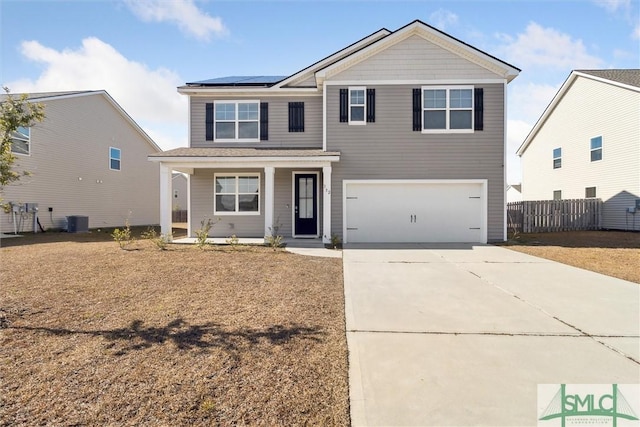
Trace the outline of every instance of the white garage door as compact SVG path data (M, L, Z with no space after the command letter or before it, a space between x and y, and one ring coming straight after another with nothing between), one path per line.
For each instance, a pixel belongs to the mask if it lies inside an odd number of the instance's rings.
M486 180L460 181L456 180L438 181L423 180L369 181L344 181L344 239L345 243L366 242L475 242L486 243Z

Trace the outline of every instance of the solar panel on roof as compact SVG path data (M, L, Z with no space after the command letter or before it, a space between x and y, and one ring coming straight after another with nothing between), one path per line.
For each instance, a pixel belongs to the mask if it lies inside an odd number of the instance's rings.
M288 76L226 76L228 77L223 77L188 83L186 84L215 85L248 85L271 84L275 84Z

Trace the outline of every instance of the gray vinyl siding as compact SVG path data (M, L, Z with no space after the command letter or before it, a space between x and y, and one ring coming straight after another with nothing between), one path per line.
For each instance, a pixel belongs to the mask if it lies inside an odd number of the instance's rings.
M249 143L226 142L224 143L205 140L205 119L206 103L222 100L239 100L243 97L223 98L191 97L191 115L190 119L191 133L190 146L195 148L208 147L256 147L275 148L279 147L296 148L322 148L322 96L273 97L259 99L256 95L243 98L268 103L269 115L268 140ZM305 102L305 132L289 132L288 107L288 102Z
M201 221L210 219L215 223L209 236L227 238L234 234L239 237L263 237L265 233L264 222L264 171L260 169L196 169L191 178L191 225L190 236L195 236L195 231L201 227ZM260 215L214 215L214 174L219 173L237 174L243 172L260 174ZM293 218L292 207L293 200L292 179L294 169L276 168L274 182L274 223L278 228L278 234L287 237L292 237L292 222ZM295 169L296 172L318 172L321 189L322 181L322 174L320 170L314 169ZM321 193L319 200L320 227L322 224Z
M141 134L101 93L44 101L46 119L31 128L31 151L29 156L17 155L16 170L28 170L31 175L3 188L3 202L33 202L39 204L39 219L45 229L66 227L66 217L72 215L89 216L89 228L123 226L127 217L131 225L150 225L159 223L159 167L157 163L148 162L147 156L157 151ZM109 169L109 147L119 148L121 152L121 170L115 171ZM12 216L0 210L0 227L3 232L13 232ZM32 231L32 220L26 220L23 231Z
M412 89L417 86L403 85L369 86L376 89L376 122L358 126L339 122L339 86L330 86L327 90L327 150L341 152L340 162L334 164L332 178L332 232L341 235L343 210L342 182L346 179L488 179L488 241L504 240L504 84L485 84L474 86L484 88L484 130L468 134L424 134L412 131Z
M311 75L311 76L301 81L292 83L292 84L287 85L287 87L300 87L305 88L312 87L316 87L316 80L315 75Z
M373 56L333 76L329 80L341 81L362 80L387 80L394 81L407 80L466 79L472 76L476 79L493 79L500 78L500 76L476 64L417 35L414 35L385 49Z

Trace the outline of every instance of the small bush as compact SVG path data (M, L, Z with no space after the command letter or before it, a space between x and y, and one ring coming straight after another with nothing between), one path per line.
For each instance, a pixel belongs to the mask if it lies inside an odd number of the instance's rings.
M125 227L122 229L116 228L111 235L114 239L119 245L121 249L124 249L134 241L134 239L132 236L129 220L127 218L125 221Z
M341 240L339 236L335 234L332 234L331 237L331 244L333 249L338 249L341 245Z
M149 227L146 231L141 234L141 237L150 241L160 250L166 250L168 244L172 238L171 234L167 235L161 234L159 236L153 227Z
M195 244L201 249L204 249L208 244L207 240L210 232L213 227L218 221L214 222L213 223L211 219L207 219L206 222L203 219L201 222L201 228L194 231L196 235L196 240Z
M226 240L226 243L229 245L234 249L235 249L240 245L239 238L234 234Z
M273 226L269 227L270 235L265 236L265 240L266 240L268 245L275 251L279 248L283 246L283 236L279 235L278 233L280 226L278 218Z

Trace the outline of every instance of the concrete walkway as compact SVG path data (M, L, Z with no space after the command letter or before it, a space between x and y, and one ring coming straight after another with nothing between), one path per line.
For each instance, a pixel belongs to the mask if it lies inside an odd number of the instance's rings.
M506 426L537 425L540 409L537 400L537 384L640 384L640 285L493 246L450 245L372 246L352 245L343 251L347 339L349 348L351 417L353 426L415 426L474 425Z

